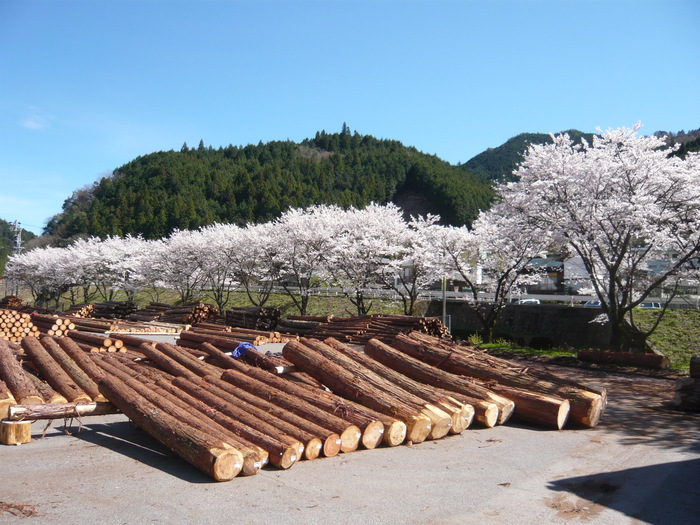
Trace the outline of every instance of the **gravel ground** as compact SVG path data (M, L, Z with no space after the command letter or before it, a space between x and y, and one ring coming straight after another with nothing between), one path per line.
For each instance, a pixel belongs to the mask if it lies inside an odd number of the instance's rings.
M552 371L608 387L609 406L597 429L549 431L508 424L491 429L474 427L461 434L417 445L364 451L299 463L286 472L267 468L255 476L218 484L174 456L120 415L86 418L80 423L58 421L45 430L45 422L33 423L33 442L15 447L0 447L0 523L130 523L353 524L484 524L562 523L621 524L635 523L672 524L698 523L700 494L700 414L681 413L670 408L674 385L671 379L547 365Z

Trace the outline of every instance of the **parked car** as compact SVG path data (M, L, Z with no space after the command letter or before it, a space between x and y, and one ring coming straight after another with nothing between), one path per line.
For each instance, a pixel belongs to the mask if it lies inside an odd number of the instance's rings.
M640 310L641 309L660 309L661 307L661 303L657 302L644 302L639 305Z
M594 300L590 300L584 303L585 308L586 307L601 307L602 304L601 301Z
M530 298L528 299L522 299L517 301L517 304L541 304L540 300L538 299Z

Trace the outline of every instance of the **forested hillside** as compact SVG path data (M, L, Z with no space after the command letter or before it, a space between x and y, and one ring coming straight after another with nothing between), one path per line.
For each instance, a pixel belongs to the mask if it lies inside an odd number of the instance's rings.
M392 201L410 212L439 214L445 224L469 224L481 210L488 207L493 194L491 185L465 170L392 140L385 140L350 132L346 125L341 133L329 134L323 131L300 143L281 141L242 147L210 148L201 142L197 148L190 148L185 144L180 151L156 152L136 158L90 188L79 190L64 202L63 211L48 222L45 232L65 239L81 234L101 236L110 235L142 234L145 238L159 238L176 229L191 229L216 222L236 223L261 222L272 219L290 207L303 207L313 204L334 204L360 207L372 202L383 204Z
M460 166L470 172L476 174L484 180L496 182L508 182L514 180L513 172L530 144L552 143L550 135L543 133L522 133L510 139L500 146L487 149ZM579 142L583 138L590 142L594 135L574 130L570 130L561 133L567 133L575 142Z

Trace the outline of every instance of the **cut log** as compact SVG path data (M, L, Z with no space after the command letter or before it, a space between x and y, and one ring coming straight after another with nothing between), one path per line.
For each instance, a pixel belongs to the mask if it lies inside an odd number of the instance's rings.
M34 386L43 400L44 403L51 404L63 404L68 403L68 400L62 395L54 390L47 382L43 381L31 373L26 373L27 378L31 381Z
M59 345L70 358L96 383L103 377L104 373L78 344L70 338L63 338L58 341Z
M100 391L141 428L191 464L217 481L225 481L233 479L242 469L242 456L240 452L226 443L215 439L178 420L153 404L119 381L106 376L99 383Z
M16 400L4 381L0 380L0 419L4 419L8 417L9 407L15 404Z
M95 402L105 402L106 400L98 391L97 384L63 349L59 344L49 337L40 339L41 344L49 354L61 367L76 384Z
M24 421L80 418L85 416L115 414L120 412L112 403L106 402L93 402L91 403L75 403L32 405L15 405L9 408L8 419L15 421Z
M8 345L4 340L0 339L0 380L4 381L15 400L22 404L38 404L45 403L39 392L28 377L29 374L23 370L22 366L18 363L12 351Z
M236 370L229 369L222 374L221 379L251 393L269 401L280 407L292 412L338 434L341 441L341 452L352 452L358 448L361 436L361 432L358 427L338 417L301 400L291 398L271 388L249 376Z
M420 395L430 395L425 389L413 382L403 380L400 376L377 362L377 369L373 370L371 360L355 359L348 357L355 351L348 347L343 347L344 353L328 345L317 340L302 338L300 342L320 355L336 363L345 369L362 378L387 394L413 407L426 416L431 420L431 429L426 439L438 439L445 436L449 432L452 425L452 417L435 405L437 398L432 398L431 402ZM340 347L340 343L331 338ZM378 367L382 367L379 373ZM399 381L404 385L398 385Z
M264 370L251 367L244 373L271 387L282 392L303 400L343 419L357 426L362 432L362 443L365 448L370 449L374 448L382 441L384 432L384 424L375 416L371 415L366 411L362 411L352 406L344 399L336 395L318 390L301 383L296 383L282 378Z
M170 374L177 377L186 377L194 379L199 376L186 367L157 349L153 345L147 344L142 344L139 349L149 360Z
M348 400L344 400L338 396L332 396L336 399L343 401L357 412L367 414L370 418L380 420L384 428L383 439L384 443L390 446L402 444L406 437L406 425L400 420L378 412ZM263 378L268 379L275 376L266 372L263 376L253 368L243 364L223 352L214 346L204 342L200 348L209 355L212 361L222 368L237 370L264 382ZM329 412L343 415L347 411L341 406L338 411L333 407L330 411L327 405L323 409ZM309 390L309 385L302 384L286 381L284 385L304 386L305 390ZM347 419L360 428L366 428L360 420ZM281 389L279 382L273 381L270 385ZM293 395L297 395L292 391L285 390ZM363 445L365 440L365 435L363 431ZM372 437L368 437L370 443ZM322 405L315 403L318 407Z
M174 386L169 389L163 388L156 383L161 381L164 377L172 377L165 375L158 375L155 370L146 376L138 376L149 384L137 380L130 375L134 373L139 374L117 359L102 359L97 362L102 367L111 375L117 378L136 392L186 425L190 426L211 437L221 440L241 452L243 462L240 474L246 476L255 475L267 463L268 457L267 452L261 448L232 434L229 430L223 427L209 417L211 409Z
M92 402L92 398L79 387L76 383L61 367L51 356L38 339L33 337L27 337L22 340L22 346L34 365L49 385L63 396L70 402Z
M323 342L326 347L330 347L364 367L379 375L420 399L427 407L436 408L450 417L450 425L436 432L440 426L438 421L433 418L433 426L429 439L438 439L449 433L460 433L465 430L473 417L474 411L472 406L459 403L447 393L414 380L356 350L351 347L332 338L328 338ZM323 352L324 347L311 341L304 341L313 348Z
M425 440L430 432L432 424L430 419L412 406L378 388L372 383L347 370L330 360L309 349L300 342L293 341L286 344L283 350L284 357L305 371L309 373L336 393L403 421L407 428L407 439L414 443L419 443Z
M577 353L578 360L602 364L615 364L623 366L627 366L644 367L658 369L666 369L670 367L670 361L667 356L653 353L617 352L608 350L580 349Z
M270 463L279 468L288 469L300 458L299 452L303 450L302 444L293 438L282 433L265 421L249 414L235 405L226 404L219 398L186 378L175 378L171 384L188 393L193 397L202 401L212 408L234 420L233 424L224 419L217 421L231 431L258 445L268 451Z
M337 434L322 429L315 434L306 430L308 426L313 424L305 420L295 423L290 422L289 413L269 404L264 408L257 406L265 401L239 389L234 393L224 389L218 385L231 385L213 376L206 376L196 384L204 387L223 401L236 406L272 425L281 432L293 437L303 443L304 458L311 460L316 459L324 449L324 445L328 444L332 455L336 455L340 450L340 438ZM253 398L254 404L244 400ZM328 435L323 441L319 436ZM280 417L279 412L284 412L284 417ZM295 415L291 414L295 418L302 419Z
M604 409L603 397L590 391L565 384L559 384L528 375L527 371L513 365L509 368L505 368L496 361L489 361L488 356L481 355L471 359L467 354L440 346L420 343L400 333L392 344L395 348L446 371L487 381L494 381L503 385L568 399L570 403L570 421L577 425L592 428L597 425Z
M502 424L510 418L515 406L513 401L488 389L483 385L463 376L452 374L431 365L402 352L376 339L371 339L365 346L365 353L372 358L416 380L445 390L454 396L467 402L475 408L475 419L485 426L491 428L497 423Z
M7 445L15 445L29 443L31 440L31 422L3 420L0 423L0 444Z

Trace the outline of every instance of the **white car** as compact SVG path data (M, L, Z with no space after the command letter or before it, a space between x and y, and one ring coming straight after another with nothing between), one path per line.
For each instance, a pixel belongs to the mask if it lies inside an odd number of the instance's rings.
M528 299L522 299L517 301L517 304L541 304L540 300L538 299L530 298Z

